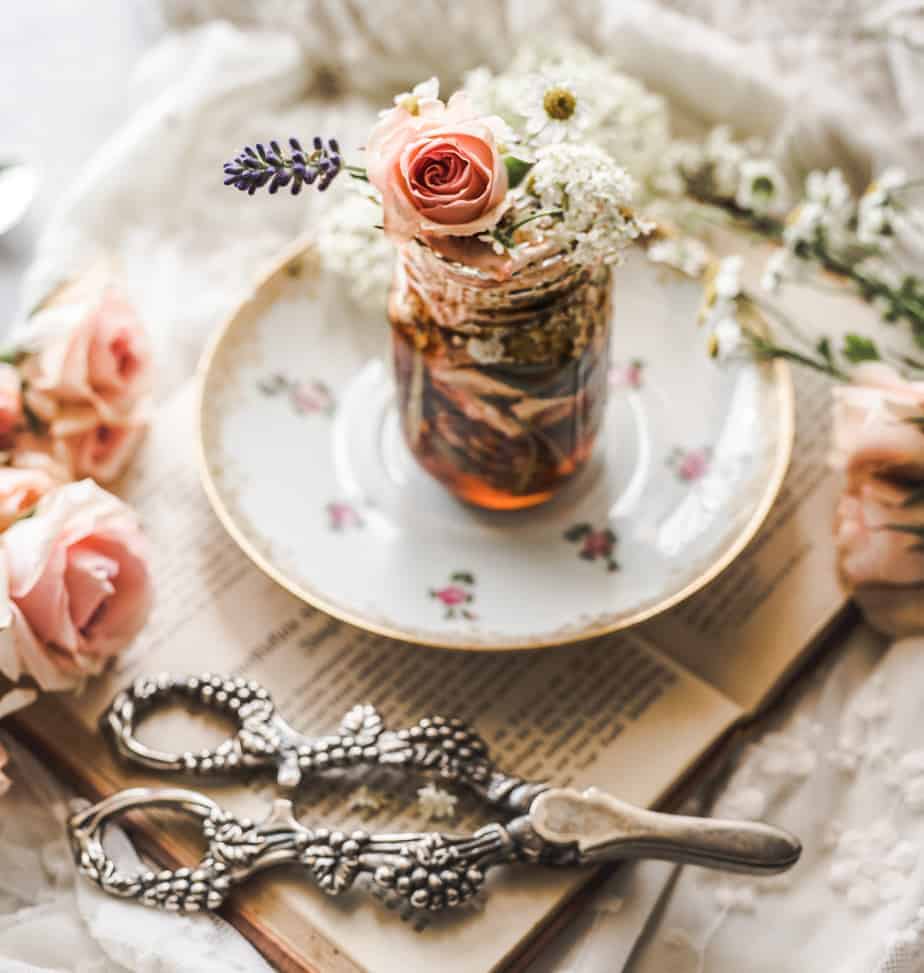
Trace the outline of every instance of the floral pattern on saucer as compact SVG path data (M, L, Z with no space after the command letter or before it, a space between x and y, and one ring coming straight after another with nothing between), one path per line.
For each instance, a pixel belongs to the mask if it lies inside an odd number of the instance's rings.
M709 445L692 449L685 449L681 447L676 447L672 450L667 459L667 465L674 473L678 480L687 483L693 483L705 476L709 469L712 457L712 451Z
M646 362L638 357L626 362L617 362L612 364L609 370L608 377L610 386L614 388L626 388L638 391L644 386Z
M579 557L587 561L603 560L609 572L619 571L619 565L614 556L614 552L618 539L617 534L609 527L595 529L591 524L584 522L575 524L566 530L564 534L565 540L574 543L581 542L581 546L577 553Z
M336 412L336 399L329 386L319 379L301 380L293 380L278 372L258 381L257 385L261 394L267 397L285 396L294 412L299 415L320 414L329 417Z
M475 577L471 572L463 571L456 571L450 575L448 584L439 589L430 589L429 594L444 606L444 619L449 620L454 620L460 617L472 621L477 619L477 615L468 607L475 602L474 588L476 583Z
M364 525L364 520L358 511L349 503L341 501L334 501L326 504L326 511L328 518L328 525L331 530L341 532L351 529L361 529Z

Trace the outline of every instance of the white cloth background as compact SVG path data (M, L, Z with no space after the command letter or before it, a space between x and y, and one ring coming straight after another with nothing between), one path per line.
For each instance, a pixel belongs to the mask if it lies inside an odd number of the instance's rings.
M131 122L99 150L47 228L22 300L26 308L51 284L104 250L115 253L159 347L163 395L190 374L205 335L244 294L266 260L291 238L324 217L318 197L248 199L221 187L220 163L242 144L273 134L337 134L345 147L358 146L385 92L438 72L448 86L479 61L500 63L524 36L576 36L614 54L627 69L669 96L682 126L728 121L740 132L766 135L791 171L838 163L859 180L890 160L913 164L924 130L922 60L902 37L884 38L875 18L892 8L888 25L913 23L913 4L775 4L688 0L685 15L645 2L481 0L453 4L432 0L409 6L396 0L163 0L174 30L140 62L126 94L138 106ZM806 843L805 859L788 879L765 884L649 865L618 875L582 921L538 966L584 973L730 971L924 972L924 727L919 720L918 686L924 686L924 644L908 640L886 651L869 633L860 632L773 733L749 751L718 803L728 813L765 815L798 831ZM61 791L27 754L13 748L11 793L0 801L0 964L3 970L259 971L266 966L226 925L212 919L160 915L106 898L74 880L61 844Z

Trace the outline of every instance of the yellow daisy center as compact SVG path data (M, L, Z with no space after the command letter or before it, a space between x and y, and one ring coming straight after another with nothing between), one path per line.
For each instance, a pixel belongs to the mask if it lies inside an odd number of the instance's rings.
M566 88L557 86L549 89L545 92L543 99L543 108L549 117L557 121L564 121L572 117L576 109L577 102L574 94Z

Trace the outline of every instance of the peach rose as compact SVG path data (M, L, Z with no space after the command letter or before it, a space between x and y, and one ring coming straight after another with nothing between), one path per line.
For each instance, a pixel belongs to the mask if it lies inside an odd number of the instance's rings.
M28 356L20 367L27 386L27 404L43 421L50 422L61 408L90 405L102 421L119 422L137 410L150 391L152 372L151 352L147 336L133 308L115 285L107 268L98 266L59 291L14 334L14 341L26 350Z
M866 363L855 370L853 383L833 389L834 417L832 464L836 468L846 470L849 484L853 484L873 474L909 479L924 480L924 427L908 421L915 418L924 420L924 382L909 382L904 380L890 367L880 363Z
M67 459L72 478L90 477L100 483L110 483L123 473L144 436L146 425L139 421L109 422L105 420L101 421L93 410L85 407L69 407L62 410L51 423L48 430L51 443L62 446Z
M22 428L24 421L21 381L18 370L14 366L7 363L0 363L0 448L5 448L12 445L16 433Z
M123 503L88 479L62 486L43 498L32 517L15 523L1 538L9 581L8 617L4 641L0 643L0 670L15 683L23 673L32 676L42 689L72 688L82 677L99 673L107 661L125 647L140 630L148 617L152 596L147 547L135 514Z
M437 83L434 79L418 86L412 94L396 98L396 108L386 111L372 130L366 149L368 179L382 192L385 233L401 243L418 236L471 236L488 230L496 224L506 208L507 172L497 147L497 140L507 129L501 119L493 116L478 116L464 92L458 92L445 104L437 98Z
M34 509L43 496L59 485L59 481L45 469L19 468L12 466L0 467L0 532L6 529Z
M835 520L835 539L841 576L845 586L857 599L871 624L892 635L904 635L924 631L924 503L908 503L917 487L901 486L873 477L842 496L837 508Z
M910 531L919 530L924 535L924 503L905 505L912 488L901 487L877 478L871 478L854 491L842 495L835 517L835 534L842 575L850 588L865 584L889 584L902 585L924 583L924 550L919 549L924 536L916 537Z

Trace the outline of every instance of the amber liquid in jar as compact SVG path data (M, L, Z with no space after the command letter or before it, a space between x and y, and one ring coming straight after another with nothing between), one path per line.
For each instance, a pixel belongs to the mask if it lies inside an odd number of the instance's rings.
M574 265L564 253L540 251L503 282L474 269L442 258L416 241L402 248L389 304L396 382L404 439L419 464L463 501L492 510L517 510L545 502L582 468L590 457L606 407L610 308L610 269Z

